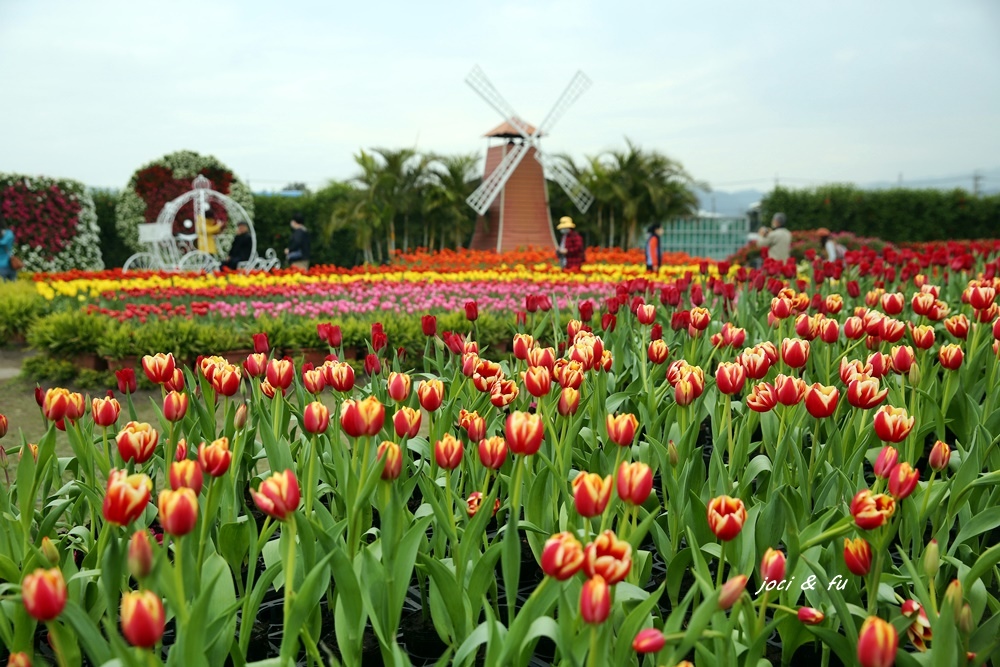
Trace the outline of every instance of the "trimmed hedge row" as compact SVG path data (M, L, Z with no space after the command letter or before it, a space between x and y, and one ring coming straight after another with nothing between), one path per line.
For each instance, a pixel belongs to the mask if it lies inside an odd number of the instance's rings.
M809 189L790 189L778 186L762 200L762 224L769 224L774 212L786 213L788 229L797 230L825 227L835 232L845 231L868 237L877 237L896 243L954 239L996 238L1000 233L1000 195L977 196L960 189L949 191L918 189L863 190L851 185L830 185Z

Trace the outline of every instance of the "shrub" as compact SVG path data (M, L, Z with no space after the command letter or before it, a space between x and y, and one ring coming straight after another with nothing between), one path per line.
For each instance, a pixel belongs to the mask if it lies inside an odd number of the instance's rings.
M37 291L31 283L20 281L5 285L0 295L0 346L9 344L19 339L23 339L36 319L48 312L49 304Z
M1000 217L1000 195L977 196L960 189L950 191L909 189L863 190L852 185L829 185L811 189L792 189L777 187L762 200L762 220L769 221L775 212L785 212L789 229L798 230L826 227L833 231L844 231L887 239L894 242L986 238L995 237L997 221Z
M109 328L110 318L98 315L89 315L77 312L56 312L40 318L34 322L27 334L27 341L32 348L43 352L56 359L70 359L78 355L97 353Z

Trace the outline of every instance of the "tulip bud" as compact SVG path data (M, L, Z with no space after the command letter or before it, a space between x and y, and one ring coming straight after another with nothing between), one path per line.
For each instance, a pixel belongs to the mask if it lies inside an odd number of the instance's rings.
M6 416L0 413L0 438L3 438L7 434L8 430L8 420Z
M95 424L103 428L109 427L117 422L120 412L120 404L115 398L92 398L92 417ZM6 433L6 418L0 415L0 421L2 424L0 431Z
M898 461L898 450L890 445L886 445L880 451L874 464L874 473L877 478L887 479L890 475L891 471Z
M933 539L927 544L923 557L923 569L926 576L932 580L936 576L939 569L940 563L939 546L937 540Z
M234 426L237 431L243 429L247 422L248 414L248 409L246 403L240 403L236 410L234 418Z
M860 667L890 667L894 664L898 647L898 633L892 625L876 616L870 616L864 622L859 633L858 646L858 659Z
M957 618L961 611L964 600L963 595L963 588L960 580L954 579L949 585L945 593L945 602L953 606L955 617Z
M869 543L861 537L853 539L845 539L844 554L845 563L849 571L858 576L865 576L869 573L872 562L872 555Z
M187 440L182 438L178 441L177 446L175 452L175 461L181 461L187 458Z
M412 381L409 375L405 373L394 372L390 372L387 381L387 389L390 398L398 403L406 400L410 395Z
M896 464L890 472L888 485L890 493L898 500L902 500L911 494L916 487L919 480L919 470L914 469L906 462Z
M52 541L46 536L41 540L40 550L48 563L52 567L58 567L61 558L58 550Z
M737 602L744 592L749 578L745 575L738 575L730 579L722 586L718 600L718 605L721 610L728 610Z
M939 472L947 468L950 460L951 452L949 445L943 441L937 440L932 448L929 457L929 465L935 471Z
M666 644L666 639L662 632L654 628L647 628L638 633L632 643L632 648L638 653L644 654L657 653L663 649Z
M581 615L585 623L596 625L603 623L607 618L610 612L610 596L608 584L600 575L595 575L584 583L581 591L580 606Z
M152 569L153 561L153 553L150 535L148 530L144 529L135 532L130 539L128 549L127 564L132 577L139 581L148 576Z
M972 611L970 604L967 602L962 605L962 609L956 618L956 621L958 628L962 634L967 636L972 633L975 628Z
M381 479L389 481L397 479L401 473L402 461L402 456L400 448L396 443L389 441L383 441L379 446L377 450L377 459L385 458L385 465L381 474Z
M806 625L817 625L823 622L825 615L820 611L814 608L808 607L800 607L797 614L799 621Z
M28 615L40 622L47 622L57 618L62 612L67 602L67 587L62 573L58 568L48 569L39 568L24 577L21 586L21 591L24 605Z
M779 582L784 579L786 571L786 559L783 552L768 547L762 559L760 569L761 576L765 584L770 581Z
M124 593L121 603L121 625L122 633L131 645L141 648L152 648L161 640L165 626L165 614L162 601L158 595L148 590L135 592L131 591Z
M203 486L203 474L201 466L194 460L185 459L171 463L168 475L170 487L175 491L181 488L191 488L198 496Z

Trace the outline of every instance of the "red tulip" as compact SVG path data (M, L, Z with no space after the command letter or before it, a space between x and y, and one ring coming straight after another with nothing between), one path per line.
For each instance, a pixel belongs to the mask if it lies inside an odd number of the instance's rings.
M411 438L416 437L420 429L422 419L422 415L419 411L409 407L405 406L396 411L393 418L394 431L397 437L402 438L406 437Z
M429 314L427 315L423 315L421 319L421 325L423 334L428 337L432 337L436 335L437 331L437 321L435 316Z
M164 397L163 408L163 416L167 421L175 423L181 421L186 414L189 404L188 394L171 391Z
M808 341L795 338L785 338L781 344L781 358L784 363L793 368L802 368L807 362L809 356L810 348Z
M895 512L895 501L891 496L884 494L873 494L870 489L862 489L854 497L850 507L850 511L855 520L856 525L865 530L872 530L883 525Z
M887 479L892 469L896 464L898 460L898 450L891 446L884 446L880 451L874 465L874 472L877 477Z
M48 569L39 568L24 577L21 586L22 599L28 615L40 622L52 621L60 615L65 607L68 593L66 584L62 573L58 568Z
M523 379L525 387L530 395L537 397L541 397L546 395L551 392L552 380L549 369L545 367L529 367L525 373Z
M390 372L387 381L387 387L390 398L397 402L403 402L408 398L411 390L411 378L407 373Z
M892 625L876 616L870 616L864 622L859 633L858 644L858 658L860 667L893 667L898 647L898 633Z
M485 438L486 424L485 419L476 412L467 412L464 408L460 410L458 422L459 427L465 429L469 440L474 442Z
M609 475L603 478L597 473L580 472L574 479L572 485L574 496L574 504L578 514L583 517L590 518L602 515L610 499L613 486L612 477Z
M328 408L322 403L318 401L313 401L306 405L303 414L302 426L308 432L312 434L319 434L324 433L327 429L329 424L330 416Z
M888 487L891 494L898 500L902 500L911 494L916 487L919 480L919 471L912 468L908 462L902 462L896 464L890 472L888 479Z
M152 547L149 529L143 529L135 532L130 539L128 548L127 563L130 574L137 580L141 580L148 576L152 569L154 556Z
M500 470L507 457L507 445L505 440L499 436L493 436L493 437L481 439L478 445L478 449L480 461L484 467L494 470Z
M606 426L609 439L616 444L623 447L631 445L634 439L639 426L638 420L634 414L628 413L617 415L608 414L606 417Z
M536 345L532 335L522 333L518 333L513 336L512 350L514 357L519 360L526 361L530 352Z
M160 522L165 533L175 537L181 537L188 534L194 529L198 516L198 503L197 496L191 488L182 487L177 490L162 490L159 495L158 502Z
M230 466L232 458L232 453L229 448L229 441L227 437L223 437L213 441L207 447L204 442L199 446L197 459L199 464L203 471L213 477L220 477L226 473Z
M580 605L581 615L585 623L596 625L603 623L607 618L610 612L610 595L607 582L598 574L584 582L581 592Z
M268 362L265 373L267 380L274 388L283 390L288 389L294 381L294 366L291 360L284 359L273 359Z
M957 370L962 364L964 355L961 346L954 344L946 344L941 347L938 355L941 366L949 370Z
M519 411L515 411L508 416L506 422L506 440L511 453L522 455L534 455L539 449L544 437L542 420L540 415L527 413Z
M429 412L433 412L439 408L443 401L444 395L444 384L439 380L435 379L427 380L421 382L417 389L417 395L421 407Z
M552 536L546 541L541 558L541 565L545 574L560 581L567 580L576 574L584 564L584 551L582 546L573 534L568 532L563 532Z
M140 465L148 461L152 456L158 443L158 434L149 423L128 422L116 437L116 441L119 453L124 461L133 461Z
M173 355L169 353L167 354L159 353L155 355L147 355L142 358L141 363L143 369L149 380L155 384L162 384L172 378L175 367L175 361Z
M935 471L939 472L945 469L949 463L951 455L951 451L949 445L943 441L937 440L932 448L929 457L929 465Z
M743 366L739 363L723 362L718 365L715 376L716 382L720 392L727 395L737 394L743 390L746 380L746 372Z
M811 607L799 607L797 614L799 621L806 625L817 625L823 622L825 615L820 611Z
M389 481L397 479L401 473L402 463L402 455L400 447L397 444L390 441L383 441L379 446L377 450L377 460L385 459L385 465L381 474L381 479Z
M848 401L852 406L863 409L869 409L874 407L883 401L888 393L888 388L879 389L879 381L864 374L858 374L849 382L847 394Z
M638 653L644 654L657 653L665 647L666 643L666 639L664 635L661 631L654 628L647 628L640 631L636 636L632 643L632 648Z
M722 541L729 541L733 539L740 533L747 518L747 513L742 500L724 495L712 499L708 506L708 524L713 533Z
M868 542L862 538L858 537L853 539L845 539L844 554L845 563L849 571L858 576L865 576L870 572L872 561L872 557L871 548Z
M761 382L754 386L746 398L746 402L748 407L757 412L767 412L774 408L777 403L777 396L774 386L766 382Z
M137 382L134 370L130 368L126 368L114 372L115 374L118 385L119 392L123 394L128 394L135 393L137 386Z
M617 478L617 492L620 499L625 502L635 505L642 505L648 498L652 490L653 480L652 471L647 464L640 462L623 462L619 467Z
M475 300L466 302L465 307L465 311L466 317L468 321L475 321L479 318L478 308L478 304Z
M325 383L336 391L344 393L353 391L355 384L355 374L352 366L345 362L325 364L322 368Z
M575 414L579 408L580 394L578 390L568 387L561 389L559 401L557 408L560 415L567 416Z
M92 398L92 417L95 425L102 427L109 427L117 422L121 408L119 402L113 398ZM6 428L4 428L4 433L6 432Z
M594 538L594 541L587 545L584 551L583 569L588 578L598 575L602 576L609 585L613 585L624 580L630 570L632 562L631 556L632 550L630 545L627 541L618 539L614 532L609 529Z
M724 583L720 591L718 602L720 610L728 610L737 602L744 593L748 579L747 575L739 575L731 578Z
M142 648L152 648L161 640L165 627L165 614L163 604L159 596L148 590L135 592L131 591L124 593L121 603L121 626L123 635L131 645Z
M346 399L341 406L341 424L344 431L348 436L356 437L377 435L383 427L385 415L385 409L376 397L370 396L361 400Z
M198 495L203 487L203 473L201 468L196 461L187 459L171 462L168 475L170 487L175 491L183 487L190 488Z
M914 417L908 417L905 408L898 408L886 405L878 409L873 420L873 425L876 435L882 440L886 442L899 443L906 439L914 426Z
M461 462L462 456L464 452L463 443L447 432L443 438L435 443L434 450L435 460L438 466L447 470L452 470L458 467Z
M296 476L292 470L287 470L283 472L275 473L261 483L257 491L249 491L255 503L260 510L279 521L285 521L298 507L300 500L300 488Z

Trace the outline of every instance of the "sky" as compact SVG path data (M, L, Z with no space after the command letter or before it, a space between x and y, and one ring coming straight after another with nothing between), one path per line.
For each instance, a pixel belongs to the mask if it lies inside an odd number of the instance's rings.
M69 177L96 187L122 188L136 168L171 151L188 149L217 156L258 192L298 181L314 187L358 173L352 157L363 147L411 148L436 153L483 153L483 133L503 120L463 80L477 63L516 111L529 122L539 123L578 69L594 82L543 141L544 149L581 158L624 147L625 138L678 159L695 178L720 190L791 185L948 177L982 170L1000 186L1000 3L990 0L673 1L369 2L234 1L149 3L0 0L0 171Z

